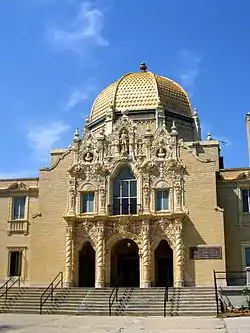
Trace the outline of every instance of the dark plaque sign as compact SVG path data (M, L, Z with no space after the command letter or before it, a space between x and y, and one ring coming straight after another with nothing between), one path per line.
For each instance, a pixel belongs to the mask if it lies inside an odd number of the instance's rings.
M202 259L222 259L222 248L220 247L190 247L190 259L197 259L195 260Z

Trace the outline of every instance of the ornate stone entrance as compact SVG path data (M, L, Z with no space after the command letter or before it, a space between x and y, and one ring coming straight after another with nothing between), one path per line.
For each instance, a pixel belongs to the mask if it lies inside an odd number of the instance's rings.
M166 240L162 240L154 252L155 270L155 286L158 287L173 286L173 251L169 245Z
M139 287L140 281L140 274L139 249L136 243L129 239L122 239L115 244L112 249L111 254L111 285L114 286L117 280L121 278L121 285L124 287Z
M97 288L113 285L120 274L125 275L124 285L145 288L152 286L165 286L167 283L178 287L184 285L184 256L183 237L182 233L184 215L164 217L157 219L153 215L148 217L148 219L138 219L134 220L124 219L109 219L108 216L106 221L95 221L94 219L76 220L66 227L67 232L66 243L65 285L95 286ZM92 267L87 269L88 273L79 272L86 266ZM89 261L89 265L85 264Z
M78 266L78 274L79 272L78 283L79 287L94 287L95 285L95 252L93 248L90 243L91 242L85 242L82 248L79 253L78 258L79 261Z

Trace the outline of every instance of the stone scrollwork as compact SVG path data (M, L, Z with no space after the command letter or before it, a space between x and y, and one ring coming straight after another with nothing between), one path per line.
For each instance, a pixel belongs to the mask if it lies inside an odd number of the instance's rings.
M103 287L104 285L104 227L103 222L98 222L97 225L97 235L96 254L96 283L96 287Z
M142 251L143 273L144 287L149 287L151 279L151 273L150 275L151 269L151 258L150 239L150 221L143 221L142 224Z
M175 283L177 287L180 287L184 285L184 260L184 252L183 243L182 228L182 224L181 222L177 222L176 227L175 243L176 261L176 274Z
M75 215L76 201L76 184L75 179L74 177L70 177L69 182L69 189L68 204L68 208L67 215Z
M71 225L67 225L66 228L66 255L65 274L65 284L69 286L72 280L72 275L71 277L72 269L72 227Z

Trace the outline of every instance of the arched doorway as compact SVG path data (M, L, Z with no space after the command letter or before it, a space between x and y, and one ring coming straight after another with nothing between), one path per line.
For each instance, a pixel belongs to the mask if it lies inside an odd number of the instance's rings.
M111 254L111 284L114 286L116 283L118 278L122 277L122 287L139 287L140 280L139 275L139 256L138 252L139 250L137 244L133 241L129 239L122 239L115 244L112 249Z
M171 286L173 286L173 252L171 248L166 240L162 240L159 244L155 251L155 286L160 287L165 287L166 285Z
M79 253L79 287L94 287L95 285L95 252L90 242L86 242L83 246Z

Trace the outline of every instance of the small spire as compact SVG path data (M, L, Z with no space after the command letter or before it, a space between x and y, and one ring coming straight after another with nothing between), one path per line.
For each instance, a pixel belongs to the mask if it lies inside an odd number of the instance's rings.
M212 137L211 133L208 133L207 136L207 141L213 140Z
M140 67L140 71L143 72L147 72L147 66L145 62L141 62Z
M74 136L73 140L76 141L80 140L79 139L79 131L77 127L74 134Z
M150 122L147 122L146 133L147 134L151 134L151 129L149 123Z
M171 129L171 135L176 136L178 135L177 126L176 128L175 121L173 121Z
M193 116L198 116L198 113L196 108L194 108L193 111Z
M85 126L86 128L89 124L89 119L87 115L85 122Z

